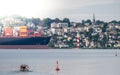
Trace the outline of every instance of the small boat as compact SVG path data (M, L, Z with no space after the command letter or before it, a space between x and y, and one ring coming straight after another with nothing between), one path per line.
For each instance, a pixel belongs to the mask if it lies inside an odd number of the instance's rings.
M20 66L20 71L24 72L27 71L28 73L29 69L29 66L25 64L24 64Z

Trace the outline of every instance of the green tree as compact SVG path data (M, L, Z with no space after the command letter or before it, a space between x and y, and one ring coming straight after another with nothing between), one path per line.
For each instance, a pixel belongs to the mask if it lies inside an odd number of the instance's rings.
M84 22L87 23L89 23L91 26L92 23L90 19L88 19Z
M120 24L120 21L118 21L118 24Z
M48 27L49 28L52 22L52 19L48 18L46 18L42 21L44 21L44 25Z
M92 37L94 42L98 42L100 36L101 35L97 34Z
M40 23L40 18L32 18L32 23L36 24L34 25L39 25Z
M85 25L85 21L83 19L82 21L82 25L84 26Z
M100 44L103 48L105 48L105 44L109 43L108 42L108 40L107 35L104 35L102 40L99 40Z
M99 20L97 20L96 23L96 25L104 24L104 22Z
M115 20L114 20L109 23L112 23L116 24L119 23Z
M102 32L106 32L106 29L108 24L106 23L104 23L104 26L102 28Z
M58 18L55 18L53 21L56 23L58 23L62 21Z
M70 22L69 18L64 18L63 21L64 23L68 23L68 27L70 27Z

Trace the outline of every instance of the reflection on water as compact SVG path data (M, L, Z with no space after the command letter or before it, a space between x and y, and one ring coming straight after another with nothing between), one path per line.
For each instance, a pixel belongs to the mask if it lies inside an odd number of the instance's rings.
M54 49L56 50L0 50L0 75L119 75L120 73L119 68L120 70L120 64L119 66L120 60L120 51L118 50L82 50L68 50L60 50ZM19 67L21 64L25 64L29 65L30 69L31 72L23 72L19 71ZM59 65L60 71L56 71L56 61L59 60ZM117 52L117 57L116 55Z

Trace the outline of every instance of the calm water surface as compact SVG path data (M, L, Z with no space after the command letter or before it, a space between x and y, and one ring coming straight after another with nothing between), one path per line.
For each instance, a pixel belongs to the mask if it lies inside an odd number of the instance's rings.
M91 50L85 49L86 50L80 49L81 50L75 49L52 49L44 50L46 49L40 50L24 50L20 49L16 50L6 50L1 49L0 52L0 75L120 75L120 50L113 50L115 49L107 50L101 49L97 50L96 48L95 50L89 49ZM20 72L19 70L19 66L22 64L26 64L30 66L30 70L33 72ZM60 70L57 74L56 70L55 72L56 62L58 59L59 63ZM115 56L116 52L118 56Z

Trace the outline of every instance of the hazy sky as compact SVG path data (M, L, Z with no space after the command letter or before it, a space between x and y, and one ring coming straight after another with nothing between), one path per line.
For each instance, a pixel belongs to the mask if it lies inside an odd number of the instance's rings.
M92 16L94 12L96 16L96 19L107 21L116 20L120 20L120 0L0 0L0 16L18 15L22 16L31 17L35 17L44 18L48 17L52 18L56 18L56 17L61 19L65 17L70 18L71 21L77 21L77 22L82 20L83 19L92 19Z

